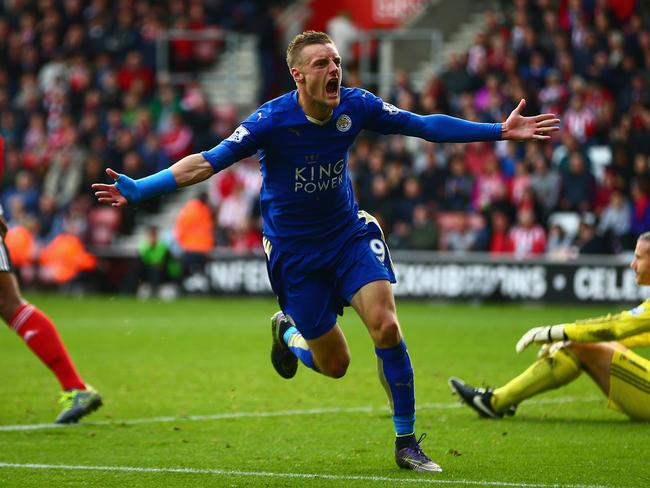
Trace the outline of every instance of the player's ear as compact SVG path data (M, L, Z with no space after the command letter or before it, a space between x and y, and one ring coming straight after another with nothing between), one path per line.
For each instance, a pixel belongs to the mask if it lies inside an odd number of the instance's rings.
M296 83L300 83L304 81L304 76L296 67L292 67L291 70L291 74L293 78Z

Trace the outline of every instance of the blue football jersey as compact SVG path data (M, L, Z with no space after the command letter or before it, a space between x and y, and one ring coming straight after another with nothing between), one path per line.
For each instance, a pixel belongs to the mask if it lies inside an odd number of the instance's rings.
M263 178L260 199L264 235L278 249L289 252L306 253L337 246L361 229L366 223L357 217L358 206L355 200L347 164L348 150L361 130L366 129L384 134L397 133L420 135L417 131L404 130L415 115L398 109L363 89L341 87L340 102L327 121L323 122L308 118L299 104L297 91L293 91L264 104L243 121L233 134L213 149L201 153L217 172L241 159L258 154Z

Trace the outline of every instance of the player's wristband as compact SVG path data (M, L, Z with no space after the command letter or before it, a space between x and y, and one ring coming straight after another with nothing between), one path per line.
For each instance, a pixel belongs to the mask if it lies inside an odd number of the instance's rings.
M175 177L170 169L166 169L157 173L140 179L135 180L121 173L115 183L116 187L129 203L133 204L167 193L174 191L178 186Z

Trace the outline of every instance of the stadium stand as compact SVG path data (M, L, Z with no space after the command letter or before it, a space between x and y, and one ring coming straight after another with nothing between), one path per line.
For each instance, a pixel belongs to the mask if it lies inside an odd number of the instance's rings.
M595 229L606 244L602 252L616 253L629 249L635 233L650 230L648 211L650 199L650 33L647 6L637 1L522 0L514 2L478 2L492 7L480 17L472 16L470 45L464 51L446 51L447 63L417 90L409 72L397 70L391 91L380 94L389 102L420 112L440 112L485 122L502 121L520 98L528 99L527 113L551 110L563 118L562 133L546 144L432 144L395 137L379 140L367 133L350 152L350 168L360 205L378 216L391 243L402 249L417 243L444 250L463 221L476 235L470 250L489 252L497 234L516 239L517 214L529 210L545 236L559 223L568 241L578 237L584 211L595 215ZM263 63L283 71L281 51L290 23L264 2L175 0L167 5L147 0L108 2L104 0L59 2L44 0L3 2L0 7L0 132L6 146L0 185L3 203L10 226L32 229L39 248L43 248L65 228L74 228L84 245L99 246L120 243L138 227L133 212L96 209L88 184L99 179L108 165L137 177L162 169L185 154L214 145L229 134L243 115L232 103L215 104L197 75L219 60L225 47L218 41L175 40L170 46L171 68L195 73L194 79L178 85L157 71L156 40L160 33L173 28L215 33L231 31L253 34L259 29L278 47ZM220 198L214 183L208 190L217 226L215 246L250 251L260 242L258 217L249 172L238 171L237 198ZM615 193L629 211L630 224L623 236L598 223ZM169 231L173 220L162 222L160 202L151 202L140 226L152 222ZM267 98L291 88L284 79L264 80L259 95ZM220 206L227 204L244 220L239 227L221 218ZM360 84L358 68L353 61L344 80ZM422 239L423 228L436 230L435 239ZM514 248L506 242L496 247L507 252ZM274 2L281 9L293 2ZM432 8L440 8L444 2L432 2ZM498 220L498 233L491 225Z

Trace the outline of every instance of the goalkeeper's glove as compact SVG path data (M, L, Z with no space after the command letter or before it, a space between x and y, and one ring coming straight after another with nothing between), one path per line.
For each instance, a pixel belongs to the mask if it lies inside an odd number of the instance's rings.
M547 343L557 341L563 341L568 339L564 332L564 324L559 325L545 326L532 328L520 338L516 345L516 352L519 353L532 343Z
M537 354L537 358L540 359L551 356L560 349L567 347L572 341L556 341L558 342L547 343L543 344Z

